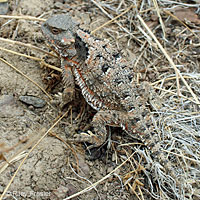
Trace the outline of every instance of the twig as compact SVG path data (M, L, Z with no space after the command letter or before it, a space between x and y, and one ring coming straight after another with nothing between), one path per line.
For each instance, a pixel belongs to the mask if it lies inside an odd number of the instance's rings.
M54 57L59 57L55 55L46 51L35 46L30 44L26 44L21 42L8 39L2 38L0 36L0 41L10 43L14 45L18 45L30 48L31 49L35 49L36 50L44 53Z
M20 56L21 56L34 60L38 61L42 61L42 59L35 57L20 53L7 49L0 47L0 50L10 53Z
M43 59L40 63L41 65L41 67L47 67L51 69L55 70L59 72L62 72L62 69L54 66L46 63L46 61L45 63Z
M22 16L18 16L4 15L0 15L0 18L13 19L21 19L35 21L42 21L42 22L46 21L46 19L34 17L32 16L24 16L26 15Z

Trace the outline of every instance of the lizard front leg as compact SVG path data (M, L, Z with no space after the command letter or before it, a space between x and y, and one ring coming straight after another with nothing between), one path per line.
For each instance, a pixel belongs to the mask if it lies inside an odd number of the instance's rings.
M62 73L64 85L64 90L62 96L62 106L63 106L68 103L72 101L75 97L75 83L74 76L72 70L72 66L70 66L68 62L63 58L61 60Z

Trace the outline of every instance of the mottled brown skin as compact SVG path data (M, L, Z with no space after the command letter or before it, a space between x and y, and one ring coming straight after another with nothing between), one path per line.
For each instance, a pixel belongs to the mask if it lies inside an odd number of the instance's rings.
M46 21L42 26L42 30L45 36L53 47L57 50L61 57L61 61L65 85L67 92L67 97L68 101L73 100L74 83L74 77L81 90L86 102L97 111L97 112L92 121L95 133L95 135L82 136L78 135L76 141L86 141L92 143L92 147L97 147L103 144L106 140L107 131L106 130L106 126L118 126L123 128L129 134L137 134L138 139L140 139L139 135L143 135L147 127L143 122L149 118L149 113L145 105L148 94L148 85L138 86L133 80L133 73L128 62L121 57L120 53L111 46L108 41L95 38L85 31L80 29L78 25L72 20L70 16L65 14L66 15L56 15Z

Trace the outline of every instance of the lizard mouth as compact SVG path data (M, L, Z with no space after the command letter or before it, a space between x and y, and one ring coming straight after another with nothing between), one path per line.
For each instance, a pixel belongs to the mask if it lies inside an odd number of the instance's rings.
M73 58L76 54L77 54L75 48L64 48L66 49L62 49L60 53L63 57Z
M75 56L77 53L75 48L74 43L72 43L68 45L66 45L61 42L57 41L58 42L53 42L52 45L56 51L61 55L59 56L71 58Z
M47 41L49 45L53 50L54 51L58 54L63 57L67 57L70 58L75 56L76 55L76 51L74 47L72 45L68 46L64 45L61 43L57 41L55 41L50 38L49 37Z

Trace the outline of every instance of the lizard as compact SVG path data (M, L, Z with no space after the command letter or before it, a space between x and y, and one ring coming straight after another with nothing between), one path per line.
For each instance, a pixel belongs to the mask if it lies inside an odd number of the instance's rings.
M75 81L81 90L83 96L88 104L97 111L92 120L95 134L82 135L78 134L72 139L67 141L80 142L87 142L91 143L90 149L94 147L100 147L106 142L107 134L106 126L113 126L120 127L133 137L143 142L150 151L142 151L148 163L146 168L150 170L153 177L157 180L158 175L162 174L162 183L167 184L171 189L176 183L176 175L174 172L174 165L162 150L162 144L153 123L150 108L159 108L163 102L155 93L150 84L145 81L139 85L134 78L134 73L129 62L124 59L118 50L111 45L108 40L96 38L87 31L80 28L77 22L73 20L71 16L67 14L59 14L48 19L42 26L42 32L50 44L58 53L61 59L62 73L65 85L63 99L66 103L74 99L74 95ZM159 98L156 104L153 99ZM155 105L159 102L161 104ZM151 156L148 156L150 152Z
M149 128L150 113L148 109L145 105L148 99L149 93L149 84L145 83L139 86L134 79L134 74L130 66L130 63L123 58L119 51L110 44L108 40L96 38L87 31L80 28L77 22L73 20L71 16L67 14L59 14L50 18L42 24L42 30L43 34L49 43L58 53L60 55L61 61L62 72L65 88L63 96L63 100L67 103L73 100L74 96L75 82L77 83L81 90L83 96L88 104L97 111L92 120L92 124L95 134L89 135L81 135L77 134L74 139L80 142L88 142L92 144L91 147L100 147L106 140L107 133L106 126L114 126L123 128L128 134L135 135L139 139L146 137L145 133Z

